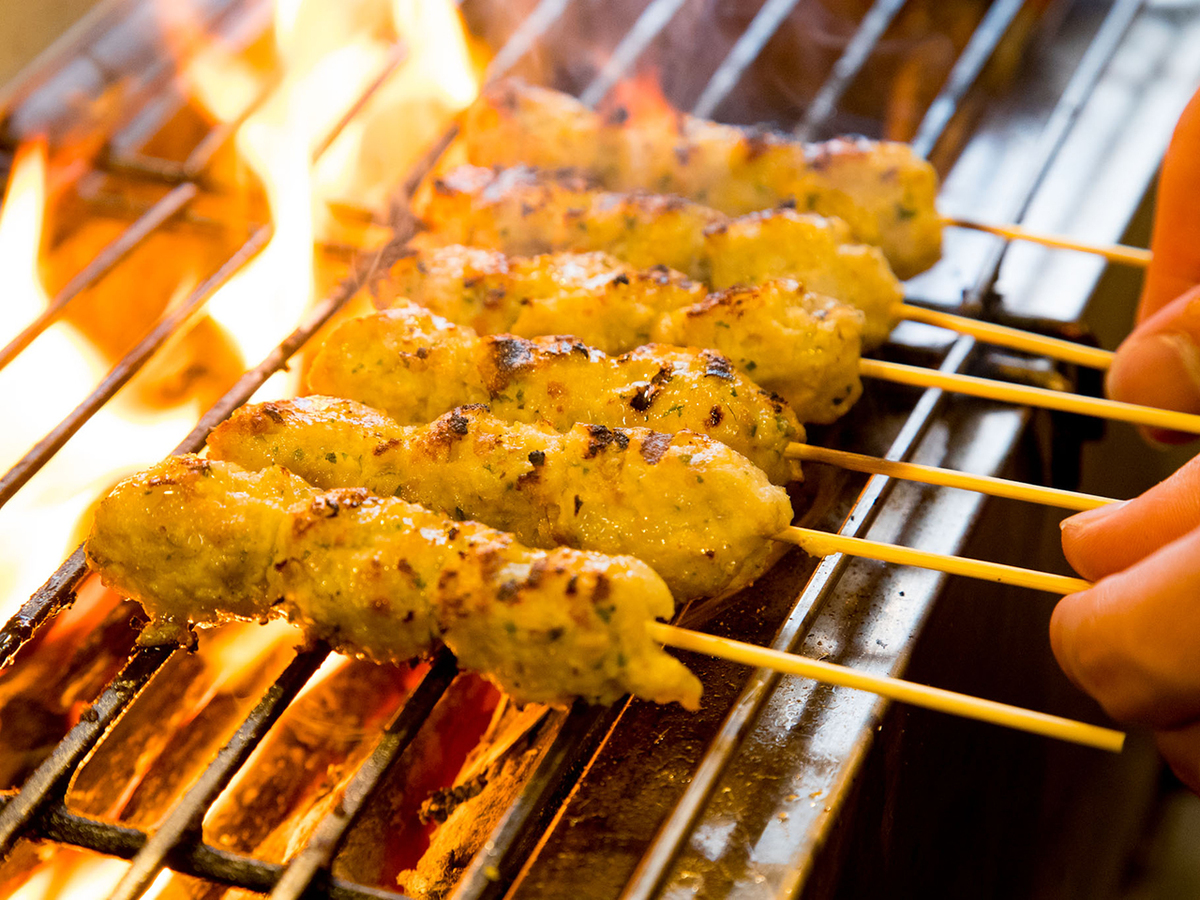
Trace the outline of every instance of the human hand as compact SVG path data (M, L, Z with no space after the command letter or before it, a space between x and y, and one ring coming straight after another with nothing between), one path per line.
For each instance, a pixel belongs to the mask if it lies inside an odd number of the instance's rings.
M1200 414L1200 213L1200 93L1196 94L1182 114L1163 162L1159 183L1152 244L1153 258L1148 270L1134 329L1118 349L1107 379L1107 393L1115 399ZM1152 431L1152 437L1173 443L1195 438L1170 432Z
M1050 626L1051 645L1061 667L1075 683L1098 700L1113 718L1150 727L1166 760L1189 788L1200 794L1200 456L1159 485L1134 500L1073 516L1063 522L1063 547L1069 561L1080 574L1097 582L1092 588L1064 597L1055 609Z

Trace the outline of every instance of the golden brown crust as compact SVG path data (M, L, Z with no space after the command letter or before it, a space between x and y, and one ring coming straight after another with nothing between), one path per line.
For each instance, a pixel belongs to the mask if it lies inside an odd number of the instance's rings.
M649 341L653 325L663 313L700 301L706 294L703 286L662 265L640 270L604 253L561 253L527 257L509 257L499 251L453 245L401 258L379 285L377 306L384 308L404 297L456 323L467 325L482 334L510 333L525 337L568 333L607 353L622 353Z
M672 614L674 605L666 585L640 560L560 548L548 551L525 548L510 535L473 522L457 522L396 498L379 498L358 487L318 493L278 467L251 474L230 463L188 457L170 459L119 485L101 509L88 542L89 561L106 583L142 601L157 623L173 626L181 637L188 624L282 613L342 650L380 661L399 662L448 645L463 666L485 673L518 701L566 703L577 696L609 703L628 691L658 702L678 701L694 709L699 700L700 682L649 638L645 623Z
M589 186L586 181L563 173L517 167L496 172L466 167L447 173L429 195L420 211L432 230L417 242L424 248L453 244L469 244L519 255L569 251L602 251L638 268L661 263L718 289L787 278L862 310L866 318L864 337L868 347L880 344L896 323L896 308L904 292L879 248L854 242L846 223L782 207L732 218L688 200L640 193L607 193Z
M141 603L155 621L158 635L182 638L192 624L206 624L232 619L260 619L270 612L266 594L267 572L274 558L278 527L287 509L317 492L283 468L269 466L253 474L187 454L169 459L120 483L98 507L86 549L89 566L100 572L105 585Z
M716 352L657 345L645 346L619 357L610 357L569 338L524 339L509 335L482 337L416 307L391 309L345 323L333 332L313 363L308 382L315 392L354 399L387 412L402 424L427 422L457 406L485 402L493 414L505 420L530 423L544 421L563 432L582 422L613 428L642 427L669 433L688 430L714 438L750 459L776 484L795 479L799 473L785 454L788 443L803 439L804 431L788 406L739 374L728 360Z
M758 385L783 397L802 421L826 424L844 414L863 392L858 372L861 353L862 314L855 309L805 289L794 281L774 280L755 287L739 287L711 294L702 302L664 315L656 325L654 339L679 345L709 347L727 355L740 370L747 373Z
M355 401L314 397L243 407L209 437L209 455L253 470L281 463L320 489L361 486L383 496L395 495L459 519L470 518L511 533L528 546L547 548L562 545L643 559L663 578L678 602L727 594L747 586L774 562L782 545L769 539L788 525L793 515L785 490L772 486L761 471L727 447L704 436L685 432L669 435L640 428L616 429L580 424L561 434L543 424L505 423L478 406L456 409L427 426L401 426Z
M649 341L715 349L727 356L757 384L785 398L801 422L829 423L846 412L862 392L856 364L861 350L862 313L786 278L711 294L665 265L641 271L604 254L563 252L533 257L509 257L497 251L453 245L408 256L395 265L381 288L380 306L388 306L402 296L446 318L485 334L509 332L525 337L568 333L607 353L628 351Z

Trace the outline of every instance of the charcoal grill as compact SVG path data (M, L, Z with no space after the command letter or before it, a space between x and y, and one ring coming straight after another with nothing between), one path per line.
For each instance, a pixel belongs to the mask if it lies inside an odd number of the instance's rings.
M553 712L541 735L535 771L454 890L454 898L541 897L826 896L899 885L927 870L899 859L934 857L953 872L956 843L921 849L922 838L896 833L916 821L930 843L958 830L929 820L954 806L931 790L929 816L910 815L939 770L951 790L963 756L1012 754L1018 764L999 767L1000 784L979 789L980 803L1031 787L1021 763L1047 778L1072 766L1114 777L1120 765L1029 748L1031 740L896 709L870 696L688 657L705 682L706 702L699 715L637 702ZM1178 111L1200 79L1200 63L1186 49L1200 38L1200 5L1126 0L1051 4L1037 24L1026 70L1002 90L984 78L998 46L1026 21L1021 0L994 0L915 131L913 146L945 167L942 209L1111 240L1120 239L1147 190ZM311 839L283 866L205 844L199 830L205 812L329 653L321 646L299 652L200 778L152 833L77 814L63 800L70 776L177 649L140 648L21 788L0 806L0 851L23 838L43 839L134 860L115 897L139 897L163 868L280 897L398 897L394 892L334 878L328 868L340 840L455 675L454 660L440 654ZM961 619L1022 618L1021 640L1044 632L1047 603L985 587L966 589L937 574L833 557L811 562L794 553L756 589L720 611L700 614L704 629L889 674L944 676L950 669L922 659L939 634L969 639ZM161 197L54 298L45 315L0 353L5 362L21 352L79 293L107 275L142 241L205 194L204 168L233 126L215 127L182 164L131 151L156 123L157 105L173 74L154 47L124 45L120 61L109 56L145 3L110 2L36 64L5 94L10 140L34 129L91 139L99 166L164 186ZM909 284L909 301L1071 330L1103 274L1103 264L1087 257L1007 245L988 236L951 232L942 264ZM828 437L865 452L994 474L1029 453L1029 435L1046 433L1027 411L945 397L940 391L908 392L870 386L874 397ZM894 540L945 553L964 552L1001 524L1036 533L1042 519L967 495L876 478L848 477L815 522L847 534ZM67 418L0 480L0 504L7 502L270 237L265 223L148 334ZM828 138L840 125L839 108L905 2L877 0L865 12L811 102L785 124L804 138ZM361 259L352 277L312 309L292 334L211 409L177 448L191 452L352 297L380 261ZM580 90L587 103L599 103L672 28L687 0L652 0L631 15L625 32ZM716 113L801 0L765 0L690 104L702 116ZM1035 380L1045 374L1038 362L985 352L972 339L905 324L886 351L953 371L995 368ZM0 632L0 660L9 663L33 634L72 601L86 568L78 549ZM578 0L540 0L512 31L488 73L500 76L546 44ZM240 0L204 0L196 15L209 32L264 22L264 4ZM104 91L114 68L125 75L120 115L101 121L65 97ZM1058 418L1054 475L1069 478L1080 423ZM1040 541L1012 538L977 554L1030 565ZM960 806L966 830L1014 825L1014 813ZM1030 705L1071 710L1063 689L1045 684ZM980 689L1019 694L1026 682L1011 668ZM1047 669L1044 637L1012 664ZM976 894L1012 896L1013 879L1000 879ZM432 157L399 190L411 192ZM1049 781L1032 786L1056 797Z

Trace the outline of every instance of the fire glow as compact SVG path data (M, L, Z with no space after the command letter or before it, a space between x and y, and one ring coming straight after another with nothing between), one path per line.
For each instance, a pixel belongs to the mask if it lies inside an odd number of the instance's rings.
M261 195L270 214L271 239L260 253L211 297L204 311L228 334L248 366L259 363L296 325L330 277L318 249L329 242L347 242L332 208L382 209L396 185L478 93L482 65L471 49L453 0L381 0L348 6L331 0L278 0L274 25L274 71L268 72L215 40L189 58L180 77L186 91L211 122L239 124L225 152L235 155L241 177L216 187L232 196ZM77 544L91 505L120 478L164 456L190 431L203 409L194 393L151 409L134 389L136 380L104 406L0 511L0 613L7 620ZM0 372L0 462L6 471L91 392L113 364L76 325L59 320ZM50 299L39 272L50 256L41 252L56 210L46 202L47 154L44 142L29 139L19 148L0 215L0 259L6 272L6 302L0 310L0 344L7 342L45 309ZM127 864L63 851L26 873L21 897L92 897L100 884L118 880ZM198 653L207 668L223 671L182 720L191 721L229 684L264 657L295 644L294 633L286 628L263 630L255 640L202 641ZM177 284L162 306L176 306L206 272L181 243ZM264 385L259 396L281 396L299 389L294 376L281 374ZM135 266L117 267L106 279L119 279L128 291L144 290ZM112 797L130 797L148 772L139 768L136 782L112 785ZM332 660L312 682L320 684L344 664ZM164 872L152 893L170 889L171 877ZM360 109L354 106L373 84L378 87ZM80 593L93 603L98 590Z

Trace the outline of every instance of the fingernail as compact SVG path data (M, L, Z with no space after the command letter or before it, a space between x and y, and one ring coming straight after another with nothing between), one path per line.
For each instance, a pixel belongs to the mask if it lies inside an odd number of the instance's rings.
M1078 513L1061 521L1060 529L1065 531L1069 528L1074 531L1083 530L1100 521L1127 505L1129 501L1123 500Z
M1108 395L1117 400L1192 413L1200 413L1200 349L1189 335L1178 332L1163 332L1129 340L1117 352L1107 378L1106 384Z

